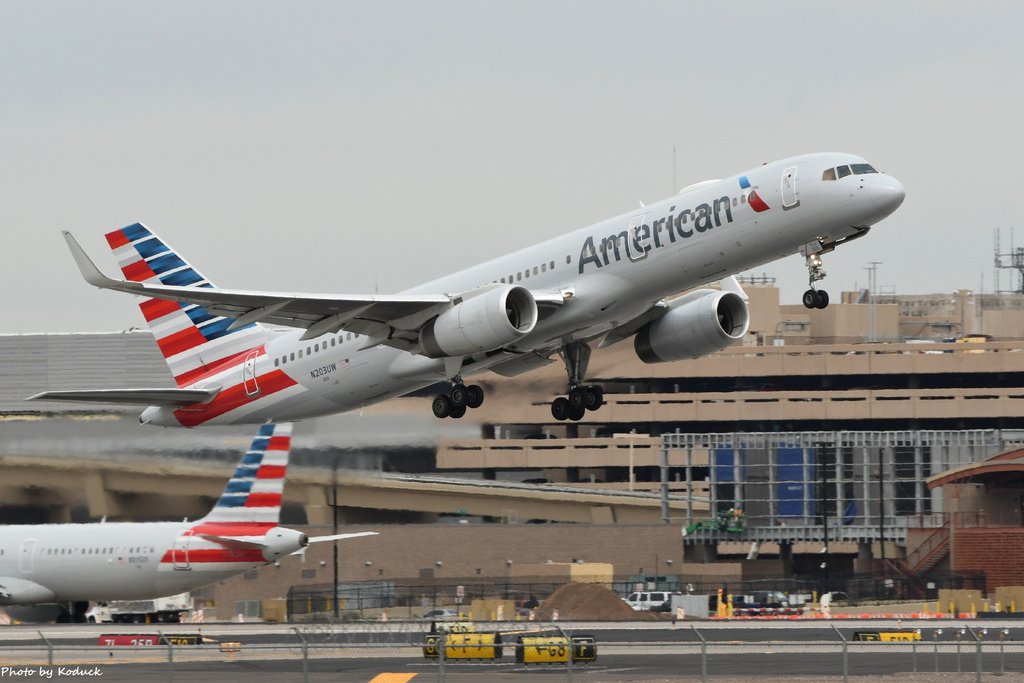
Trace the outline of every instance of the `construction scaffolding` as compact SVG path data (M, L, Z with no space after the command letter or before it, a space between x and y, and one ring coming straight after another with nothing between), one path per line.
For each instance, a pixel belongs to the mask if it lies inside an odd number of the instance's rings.
M907 527L941 526L943 507L941 490L930 491L924 481L933 474L986 458L1003 450L1004 443L999 430L972 430L968 431L844 431L822 432L667 434L662 436L663 481L686 481L690 492L698 481L706 483L709 495L711 519L695 519L691 505L687 507L687 542L728 539L745 540L813 540L824 535L826 526L832 539L904 541Z

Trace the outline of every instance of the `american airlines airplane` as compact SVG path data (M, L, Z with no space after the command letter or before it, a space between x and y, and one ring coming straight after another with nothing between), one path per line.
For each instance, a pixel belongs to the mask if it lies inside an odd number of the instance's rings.
M201 520L177 522L60 524L0 526L0 605L28 605L73 602L76 614L84 614L88 601L155 598L190 591L304 550L308 544L378 534L366 532L310 537L296 530L279 526L280 510L290 449L292 425L285 423L262 425L212 511Z
M817 153L769 163L727 178L690 185L675 196L432 281L397 295L382 296L253 291L217 288L143 224L134 224L106 235L124 279L104 276L69 233L63 233L84 279L94 286L143 296L141 307L178 388L47 391L30 398L148 405L139 418L145 425L190 426L300 419L350 410L446 381L448 386L431 404L435 416L458 418L484 401L483 389L462 380L487 370L512 377L562 358L567 372L567 392L550 403L556 420L579 420L604 403L601 387L584 384L592 343L605 347L633 337L636 354L647 364L704 356L742 340L749 323L745 294L731 275L797 252L805 256L809 286L802 299L807 308L825 308L829 295L815 285L823 278L822 255L867 234L871 226L894 212L904 200L904 186L859 157L841 153ZM721 289L694 289L721 280Z

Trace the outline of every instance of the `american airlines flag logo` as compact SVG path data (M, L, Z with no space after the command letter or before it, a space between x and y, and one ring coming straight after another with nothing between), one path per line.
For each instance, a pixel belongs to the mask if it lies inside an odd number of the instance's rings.
M763 212L769 210L770 207L760 198L756 191L757 187L752 187L748 178L744 175L739 177L739 185L741 189L749 189L750 191L748 195L748 205L756 212Z

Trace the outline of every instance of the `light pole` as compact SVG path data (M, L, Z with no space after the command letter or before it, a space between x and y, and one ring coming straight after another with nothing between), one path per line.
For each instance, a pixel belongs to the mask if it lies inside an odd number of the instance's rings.
M867 269L869 276L869 342L878 342L876 311L877 285L877 268L883 262L869 262L869 266Z
M339 561L338 540L336 539L332 542L333 550L333 582L332 595L333 615L336 623L340 620L339 592L338 586L339 578ZM338 518L337 473L338 466L336 455L332 461L332 535L338 535Z

